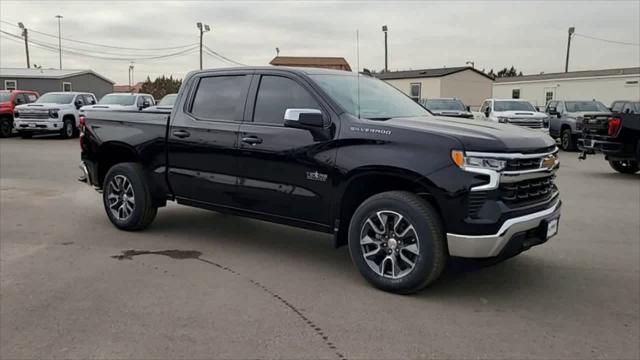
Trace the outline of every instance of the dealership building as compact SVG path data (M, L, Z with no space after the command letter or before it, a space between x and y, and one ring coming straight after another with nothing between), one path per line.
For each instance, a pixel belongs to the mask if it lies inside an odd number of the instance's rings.
M75 91L92 93L99 99L105 94L113 92L114 82L103 76L98 74L91 70L71 70L28 68L0 68L0 84L2 90L32 90L42 94L49 92L68 92Z
M516 98L525 99L539 106L545 106L549 100L597 100L608 106L615 100L640 100L640 66L631 68L624 68L540 74L503 78L496 78L493 84L493 98Z

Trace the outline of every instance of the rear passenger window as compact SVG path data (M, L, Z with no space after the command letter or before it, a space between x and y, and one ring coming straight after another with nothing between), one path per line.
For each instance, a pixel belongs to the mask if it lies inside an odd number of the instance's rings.
M293 108L320 109L319 105L306 89L294 81L285 77L273 76L262 76L256 100L254 115L254 122L279 124L284 124L284 116L286 109Z
M216 120L229 120L242 121L246 97L250 81L250 76L242 75L238 76L219 76L202 78L199 83L191 108L191 114L198 118Z

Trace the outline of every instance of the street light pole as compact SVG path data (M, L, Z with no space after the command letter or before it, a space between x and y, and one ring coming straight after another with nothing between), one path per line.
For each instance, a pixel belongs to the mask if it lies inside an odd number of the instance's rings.
M132 92L133 85L134 79L134 66L132 61L129 66L129 92Z
M384 71L387 72L388 72L388 44L387 39L388 27L387 25L383 25L382 28L383 33L384 31L384 39L385 45L384 43L385 51L385 62Z
M22 35L24 38L25 44L26 58L27 68L30 68L30 59L29 55L28 38L28 31L27 29L22 22L19 22L18 25L21 30L22 28Z
M64 17L60 15L57 15L54 17L58 19L58 24L59 50L59 68L62 69L62 62L61 43L61 19Z
M568 72L569 58L570 52L571 38L575 31L575 27L570 27L568 30L568 38L567 49L566 58L565 69L565 73Z
M209 25L201 23L202 22L197 22L197 28L199 29L200 33L200 47L199 45L200 53L200 67L201 71L203 67L203 36L204 32L206 32L210 31L210 29Z

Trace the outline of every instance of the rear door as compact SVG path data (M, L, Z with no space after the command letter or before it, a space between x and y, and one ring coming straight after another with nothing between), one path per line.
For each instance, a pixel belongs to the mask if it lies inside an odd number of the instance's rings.
M252 77L251 73L241 72L216 72L211 74L204 73L190 79L185 91L175 109L168 134L168 179L172 190L179 201L230 207L235 207L234 195L236 191L238 168L237 152L239 127L243 118L245 105Z
M239 145L241 152L238 200L243 208L259 214L278 217L282 220L302 220L308 223L325 226L329 224L329 210L332 179L336 177L332 172L336 152L335 147L331 145L335 131L326 138L315 138L309 130L284 127L284 117L286 109L314 109L321 110L325 117L326 129L333 129L329 108L305 81L288 73L283 73L263 71L255 76L248 108L248 121L241 125Z

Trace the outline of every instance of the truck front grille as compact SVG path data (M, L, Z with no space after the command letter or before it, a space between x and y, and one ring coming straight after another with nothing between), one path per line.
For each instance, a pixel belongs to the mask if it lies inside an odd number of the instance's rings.
M500 198L506 205L522 205L537 202L541 202L549 199L557 189L554 182L555 175L550 175L550 176L510 183L504 183L500 185Z
M520 126L537 129L543 128L543 121L541 120L536 119L520 118L509 118L508 123L515 125Z
M511 159L507 160L507 165L506 163L505 171L521 171L528 170L539 169L544 156L539 157L531 158L523 158Z
M41 119L45 120L49 118L49 113L47 112L26 112L22 111L19 115L21 119L31 120L29 119Z

